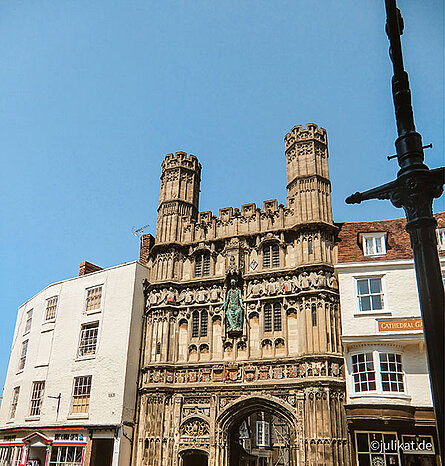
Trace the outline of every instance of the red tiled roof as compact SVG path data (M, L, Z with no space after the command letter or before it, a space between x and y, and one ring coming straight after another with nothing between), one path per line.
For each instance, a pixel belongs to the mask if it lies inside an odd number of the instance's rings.
M406 221L405 217L400 219L362 222L347 222L337 225L340 229L337 240L338 252L338 263L353 262L385 261L390 260L405 259L409 259L413 258L409 236L405 229ZM364 256L360 234L374 232L382 232L386 233L386 240L387 254L380 256ZM440 228L445 227L445 211L434 215ZM445 257L445 251L440 251L439 254Z

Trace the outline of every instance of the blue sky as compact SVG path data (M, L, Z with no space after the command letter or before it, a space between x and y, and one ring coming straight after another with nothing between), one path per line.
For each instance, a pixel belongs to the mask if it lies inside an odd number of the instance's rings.
M397 161L386 162L386 156L394 153L395 127L390 82L392 74L384 28L384 1L366 0L271 1L255 0L111 0L58 0L33 2L18 0L0 3L0 148L2 156L1 196L1 282L2 337L0 344L0 383L3 387L18 306L50 283L77 275L79 263L85 259L105 267L138 258L138 240L132 234L132 228L150 224L146 231L154 233L161 161L166 153L182 150L197 155L203 166L200 209L217 213L219 208L275 198L284 203L286 179L283 136L296 124L313 122L328 129L334 219L340 221L394 218L404 214L385 201L374 201L358 206L347 206L343 199L353 192L376 186L396 177ZM410 76L417 129L423 136L424 144L433 143L434 149L426 151L426 163L433 168L444 164L444 6L442 0L398 0L406 23L403 45L406 68ZM445 210L443 201L437 202L436 210Z

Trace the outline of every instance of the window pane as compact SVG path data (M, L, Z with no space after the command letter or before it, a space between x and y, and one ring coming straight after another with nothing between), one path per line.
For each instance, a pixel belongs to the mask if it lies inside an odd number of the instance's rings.
M279 267L279 246L277 245L273 245L272 248L272 266L275 267Z
M365 311L371 310L371 301L369 296L365 296L367 297L361 297L359 301L360 303L360 310Z
M86 311L92 311L90 310L100 309L101 305L102 286L98 286L100 287L95 287L87 290L86 307Z
M202 276L202 255L198 255L196 256L195 271L195 276Z
M209 253L205 253L204 255L203 253L203 276L209 276L210 272L210 255Z
M368 452L369 445L368 440L368 434L366 433L357 433L356 436L357 451L360 452Z
M356 392L369 391L376 389L375 384L375 373L372 360L372 353L365 353L352 356L353 367L353 371L354 387Z
M268 332L272 331L272 311L271 304L265 304L264 307L264 332Z
M72 409L72 413L88 413L89 407L91 384L92 376L84 376L80 377L76 377L74 380L73 400Z
M198 311L194 311L192 315L192 337L198 337L199 335L199 313Z
M94 355L96 352L98 329L99 323L98 322L82 326L80 342L79 347L78 356L83 357L81 356Z
M264 246L263 249L263 267L266 268L270 268L271 264L270 259L271 259L270 252L270 246Z
M377 254L379 254L383 252L383 247L382 245L383 237L376 237L375 240L375 250Z
M45 382L41 381L43 382L34 382L33 384L32 393L31 397L30 416L39 416L40 414L41 405L45 383Z
M47 301L47 305L45 315L45 320L50 320L55 319L58 298L56 295L55 297L49 298Z
M369 294L368 280L366 279L364 280L357 280L358 291L359 295L364 295Z
M370 279L370 286L371 294L381 293L381 279L379 278L375 279Z
M374 247L374 243L373 238L366 238L365 241L365 245L366 251L364 252L368 255L370 255L375 254Z
M375 310L382 310L383 308L383 303L381 295L371 296L372 304L372 309Z
M281 331L282 327L281 312L281 306L279 303L275 303L274 306L274 331Z
M202 310L204 311L201 311L201 324L200 335L203 336L207 336L208 326L208 314L206 310Z

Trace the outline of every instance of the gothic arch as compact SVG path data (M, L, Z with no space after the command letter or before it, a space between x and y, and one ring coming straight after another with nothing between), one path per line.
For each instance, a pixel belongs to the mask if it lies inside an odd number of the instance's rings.
M241 422L245 419L257 412L267 412L282 419L287 424L289 431L289 444L287 445L290 461L289 465L296 466L297 436L298 422L295 410L288 404L276 397L263 395L261 396L256 396L248 396L237 399L222 410L216 420L215 426L218 446L216 450L216 464L223 466L230 466L238 463L240 451L236 441L233 436L234 429L238 429Z
M288 406L278 398L270 396L249 396L236 400L221 411L216 420L216 425L220 427L223 432L228 430L228 429L235 421L245 417L257 410L270 410L271 412L275 412L282 416L288 423L291 428L296 432L297 424L297 420L296 413Z

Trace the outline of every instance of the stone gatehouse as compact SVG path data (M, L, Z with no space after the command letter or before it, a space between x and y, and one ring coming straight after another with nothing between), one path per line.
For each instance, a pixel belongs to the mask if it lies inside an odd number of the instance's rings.
M285 206L274 199L265 201L262 208L252 204L220 209L218 217L209 212L199 212L201 165L196 157L182 152L166 155L162 165L156 236L142 236L140 261L150 267L149 278L145 283L146 302L139 388L137 423L132 459L132 465L199 466L345 465L350 463L344 407L345 383L340 337L339 294L333 268L335 260L334 240L337 230L332 219L326 131L314 124L294 127L284 138L287 169L287 197ZM235 331L228 320L228 291L231 286L242 299L239 329Z

